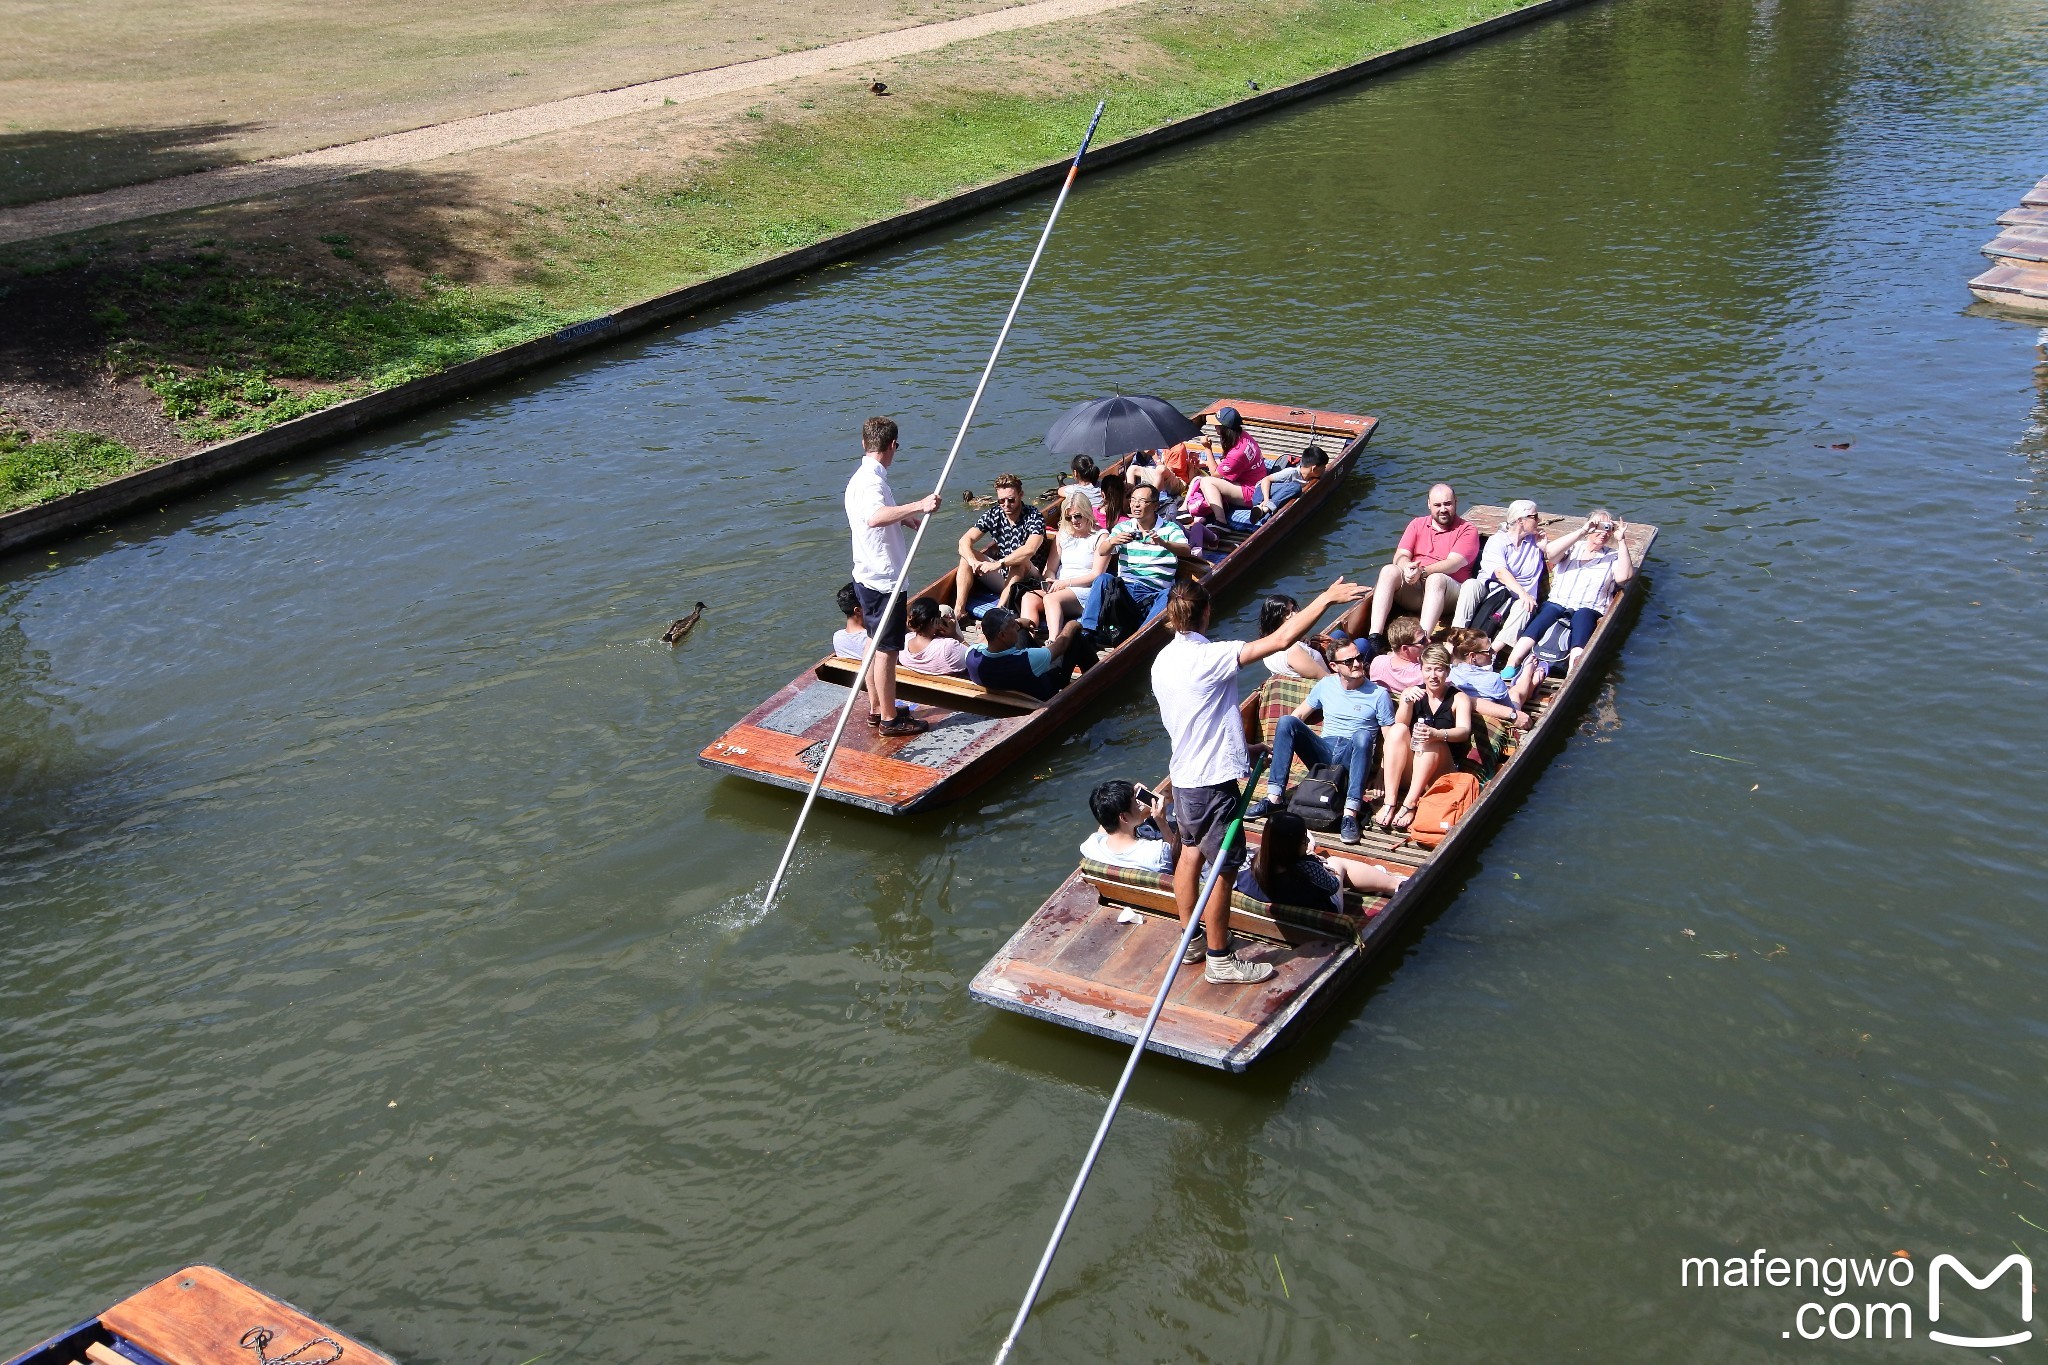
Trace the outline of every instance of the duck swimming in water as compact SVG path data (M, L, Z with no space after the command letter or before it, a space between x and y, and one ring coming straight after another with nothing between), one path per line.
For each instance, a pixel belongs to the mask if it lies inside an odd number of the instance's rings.
M680 643L694 628L698 623L706 609L706 603L697 601L691 613L670 623L662 638L663 643L672 647Z

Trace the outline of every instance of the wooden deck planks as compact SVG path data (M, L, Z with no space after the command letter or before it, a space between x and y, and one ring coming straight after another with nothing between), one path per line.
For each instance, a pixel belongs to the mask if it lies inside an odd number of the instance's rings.
M240 1340L251 1328L266 1327L275 1335L267 1352L274 1361L324 1336L342 1347L343 1359L351 1365L393 1365L389 1358L213 1267L201 1265L185 1269L128 1298L101 1315L103 1325L171 1365L250 1365L258 1357ZM311 1358L326 1358L330 1349L321 1345L306 1353Z

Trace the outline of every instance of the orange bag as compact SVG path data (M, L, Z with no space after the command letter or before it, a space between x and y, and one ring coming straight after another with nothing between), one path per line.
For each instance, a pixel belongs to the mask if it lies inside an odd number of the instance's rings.
M1444 838L1478 801L1481 791L1479 780L1470 773L1455 771L1438 776L1421 797L1412 826L1406 836L1413 842L1433 847Z

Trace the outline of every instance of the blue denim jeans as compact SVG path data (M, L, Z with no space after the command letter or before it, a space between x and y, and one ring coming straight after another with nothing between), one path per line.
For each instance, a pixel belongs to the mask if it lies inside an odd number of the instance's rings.
M1172 582L1157 583L1106 573L1099 575L1089 590L1080 620L1083 630L1097 631L1114 606L1120 602L1129 602L1147 622L1165 608Z
M1360 808L1365 780L1371 769L1378 732L1370 723L1362 725L1348 738L1333 742L1324 740L1306 723L1289 714L1281 718L1275 732L1271 773L1284 785L1293 758L1298 755L1307 764L1340 764L1345 768L1347 780L1346 809L1355 811Z

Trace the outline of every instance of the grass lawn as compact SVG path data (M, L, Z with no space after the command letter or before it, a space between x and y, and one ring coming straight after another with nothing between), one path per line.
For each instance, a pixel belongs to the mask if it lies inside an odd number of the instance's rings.
M161 220L122 237L19 248L0 258L0 284L76 280L95 335L80 337L94 362L144 385L182 440L197 445L244 433L528 339L597 313L690 284L1069 153L1097 97L1110 97L1099 145L1245 97L1249 76L1271 89L1520 7L1516 0L1183 0L1111 12L1084 23L1006 34L907 60L888 76L902 96L876 100L848 80L801 82L722 118L708 155L699 113L695 156L660 155L666 109L612 122L640 156L606 161L585 141L519 143L399 185L360 213L356 232L321 230L332 201ZM603 178L522 183L516 176L553 156L607 170ZM493 196L434 211L435 197L465 174L494 186ZM80 458L78 478L113 465ZM243 233L196 235L210 221ZM439 268L459 257L465 279ZM0 296L0 333L6 332L8 299ZM385 230L404 218L411 234Z

